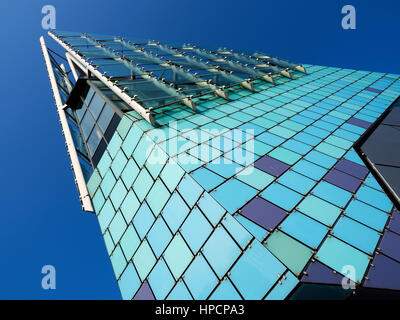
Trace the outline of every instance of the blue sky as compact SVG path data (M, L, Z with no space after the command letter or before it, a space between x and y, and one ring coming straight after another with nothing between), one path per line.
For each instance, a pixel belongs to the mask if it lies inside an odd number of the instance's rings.
M400 4L394 0L366 1L311 0L305 1L233 1L206 0L200 1L179 0L115 1L94 0L42 1L2 0L0 4L0 33L3 44L0 53L2 108L1 124L0 191L2 204L0 212L0 248L2 255L0 266L0 299L120 299L119 293L95 216L81 212L80 206L39 45L39 37L47 32L41 29L42 5L53 4L57 11L57 29L120 35L174 42L189 42L204 46L224 46L241 50L258 50L300 63L308 63L382 72L400 73L400 66L398 62L400 21L398 15ZM41 267L48 264L54 265L57 272L57 289L52 292L41 289ZM357 30L343 30L341 26L341 7L346 4L353 4L357 11ZM56 44L46 36L49 48L57 48Z

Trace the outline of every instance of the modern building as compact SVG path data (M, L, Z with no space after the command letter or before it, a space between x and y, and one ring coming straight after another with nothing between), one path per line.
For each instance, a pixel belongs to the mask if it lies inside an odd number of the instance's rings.
M397 295L400 291L400 215L399 211L400 173L400 79L399 75L293 63L258 52L238 53L229 49L202 49L190 44L172 45L151 41L102 35L54 31L49 33L54 45L49 49L41 37L41 45L83 210L96 214L123 299L339 299Z

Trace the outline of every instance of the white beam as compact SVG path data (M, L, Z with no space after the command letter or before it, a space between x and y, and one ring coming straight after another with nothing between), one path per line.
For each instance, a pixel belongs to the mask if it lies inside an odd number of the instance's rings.
M71 165L75 178L75 182L77 186L83 210L90 212L94 212L94 211L90 197L76 150L71 133L69 127L64 109L64 106L61 99L51 62L44 39L45 38L41 37L40 42L49 78L59 117L65 139L68 152L71 161Z

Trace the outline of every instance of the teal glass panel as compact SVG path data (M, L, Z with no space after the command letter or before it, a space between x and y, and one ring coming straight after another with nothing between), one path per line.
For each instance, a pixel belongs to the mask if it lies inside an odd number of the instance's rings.
M137 196L140 201L143 201L146 195L152 186L153 184L153 180L151 176L145 168L143 168L140 172L138 176L133 185L133 189L134 189Z
M115 176L118 177L120 176L127 162L127 160L123 152L120 150L117 154L113 161L111 165L111 168Z
M380 238L380 234L372 229L369 228L351 219L346 217L342 217L336 224L332 232L334 236L367 253L368 254L372 255L378 242Z
M193 300L193 299L188 290L186 286L183 281L178 281L173 289L167 298L167 300Z
M146 240L141 243L141 244L133 257L133 262L137 270L142 281L144 281L156 262L156 259L147 241Z
M177 189L178 189L183 198L189 206L189 207L193 207L203 191L203 190L197 182L189 175L185 175L179 185Z
M328 237L325 241L317 253L317 259L328 266L340 273L347 276L350 279L356 282L361 281L364 275L366 269L369 263L369 256L341 241L333 237ZM350 266L354 267L355 273L351 272L347 274L345 266Z
M211 233L213 229L212 227L204 216L199 209L195 207L189 215L183 225L182 224L181 233L193 252L197 252Z
M131 129L129 131L123 143L122 144L122 148L126 155L129 157L131 156L134 150L137 145L143 134L143 132L137 125L133 125Z
M101 182L101 177L98 171L96 170L94 170L87 184L87 187L90 195L93 196Z
M205 168L200 168L198 169L192 173L192 177L206 190L209 191L209 190L213 189L224 181L224 178L223 178L215 173Z
M120 242L120 245L126 258L129 260L131 259L136 250L139 246L140 242L140 239L135 230L133 226L130 224L123 235Z
M384 193L371 188L367 186L361 186L359 190L357 191L356 198L379 209L384 211L389 212L392 210L393 205L388 197Z
M154 267L149 276L148 279L149 284L151 287L154 295L157 300L161 300L165 298L174 285L175 281L163 259L160 259Z
M121 277L118 281L118 283L122 297L123 300L131 300L136 292L139 288L141 284L140 280L134 268L132 263L129 263L127 267L121 276Z
M172 162L168 162L162 171L160 176L163 181L167 187L171 192L175 189L185 172L184 171L178 164Z
M281 279L281 283L277 283L270 293L269 293L265 299L268 300L284 300L291 292L296 286L299 282L299 280L290 272L285 273L285 278Z
M231 213L234 213L244 205L257 194L257 190L233 178L227 181L220 186L214 191L210 193L219 203Z
M304 215L299 212L295 211L288 216L283 222L280 226L280 229L291 236L303 243L312 248L317 248L322 241L326 235L328 231L327 227L312 219Z
M115 213L115 211L110 200L107 200L104 205L100 212L99 211L98 219L100 226L102 232L104 232L106 228L107 228L113 217Z
M310 259L312 255L312 250L304 245L283 233L284 232L276 231L269 236L264 244L268 249L271 252L285 265L296 275L300 275L305 266Z
M357 200L355 200L350 202L344 213L348 216L378 231L382 231L386 224L388 217L386 213L367 204Z
M117 153L120 149L122 142L122 140L118 134L114 134L109 144L107 149L111 157L114 159Z
M210 298L210 300L242 300L242 298L234 287L229 279L224 279L226 280L222 280L222 281L213 293Z
M207 193L204 193L202 197L200 199L198 204L200 208L205 215L213 225L214 227L220 221L221 217L225 214L226 210L212 197Z
M115 243L119 242L119 241L127 226L123 217L120 211L118 211L111 222L109 227L109 231Z
M102 192L100 188L99 188L95 194L92 199L93 206L95 210L95 212L99 212L103 205L104 205L105 199Z
M314 186L315 185L315 181L293 171L289 170L290 171L285 172L278 180L279 183L296 191L304 195L305 194L309 192Z
M178 192L174 192L168 201L162 213L163 216L168 225L174 233L177 231L188 214L190 210Z
M312 193L317 196L339 207L345 207L347 203L348 203L352 196L353 195L349 192L336 186L325 181L321 181L313 190Z
M159 216L156 221L151 228L147 236L149 243L157 257L159 257L167 246L172 237L172 233L171 232L168 228L166 224L161 216Z
M110 156L105 152L102 156L97 166L97 168L99 171L102 177L104 177L111 164L112 160Z
M236 175L236 178L241 181L245 183L258 190L261 190L268 186L271 182L272 183L275 178L271 175L254 167L255 166L249 166Z
M314 150L305 156L305 159L311 162L323 167L327 169L331 169L335 163L336 163L337 159L323 153Z
M184 241L181 235L177 234L170 243L164 253L164 258L166 262L174 276L176 280L180 277L191 261L193 256L189 248Z
M314 149L321 152L331 157L338 159L342 157L344 155L345 151L344 149L340 148L324 142L321 143Z
M125 268L127 262L126 261L122 251L120 247L118 246L117 246L111 255L110 258L114 271L116 278L118 279Z
M301 200L302 196L298 193L281 185L277 183L273 183L266 189L260 195L265 199L284 209L288 211L292 210L299 202Z
M251 221L240 215L236 216L235 219L249 231L258 241L262 242L267 235L268 235L268 231Z
M188 287L194 299L199 300L203 300L207 298L215 287L217 285L218 279L212 270L207 263L203 256L201 254L195 257L195 258L186 271L184 276L184 280Z
M279 147L270 152L269 155L270 156L281 161L290 165L292 165L296 162L302 157L297 153L281 147Z
M243 297L250 300L257 300L263 298L276 282L286 269L284 265L277 260L272 254L257 241L253 241L252 246L246 250L231 270L230 278ZM268 272L266 272L266 266L268 266Z
M103 180L100 185L104 195L107 198L114 186L116 182L116 180L111 170L109 170L106 174Z
M316 181L320 180L326 174L327 170L318 165L313 163L306 160L302 160L298 162L292 167L292 171L293 170Z
M308 195L299 205L298 210L312 218L328 226L332 226L340 214L341 212L339 208L319 198L312 195Z
M113 189L110 195L110 198L115 208L119 208L127 193L127 191L122 181L123 180L118 180Z
M132 158L127 162L127 163L123 171L122 172L121 177L126 187L129 188L131 187L134 181L139 173L139 168L136 164Z
M245 246L251 241L253 237L232 215L226 214L222 221L223 226L227 229L228 232L237 243L244 249Z
M218 276L219 277L223 277L228 270L239 256L241 251L237 245L225 230L222 226L221 227L217 227L206 243L203 248L203 253L206 258Z
M132 220L140 205L140 203L137 198L135 194L132 190L130 190L123 201L120 209L125 219L128 223Z
M149 230L155 219L149 207L146 202L144 202L139 209L133 219L133 223L141 239L143 239Z
M156 217L157 216L158 216L164 206L170 197L170 194L168 190L160 179L157 179L155 183L153 185L147 196L146 200Z

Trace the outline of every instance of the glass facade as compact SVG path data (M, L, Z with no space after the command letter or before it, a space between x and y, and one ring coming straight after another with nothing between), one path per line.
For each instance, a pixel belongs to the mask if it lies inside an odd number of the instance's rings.
M106 36L64 33L58 32L59 37L96 66L135 100L154 113L158 125L153 126L123 101L117 90L98 78L96 87L122 110L121 119L108 139L100 118L108 104L89 88L82 107L74 111L91 156L104 136L105 148L87 184L89 192L123 299L268 299L345 298L369 288L400 290L397 274L400 264L396 243L400 243L399 212L354 148L354 144L400 95L400 75L309 65L296 65L258 53L238 54L226 49L203 50L191 45L171 46ZM197 110L187 107L181 100L190 94ZM230 99L217 93L224 85ZM351 289L342 288L343 280ZM151 78L140 77L151 72ZM273 77L272 83L265 75Z

